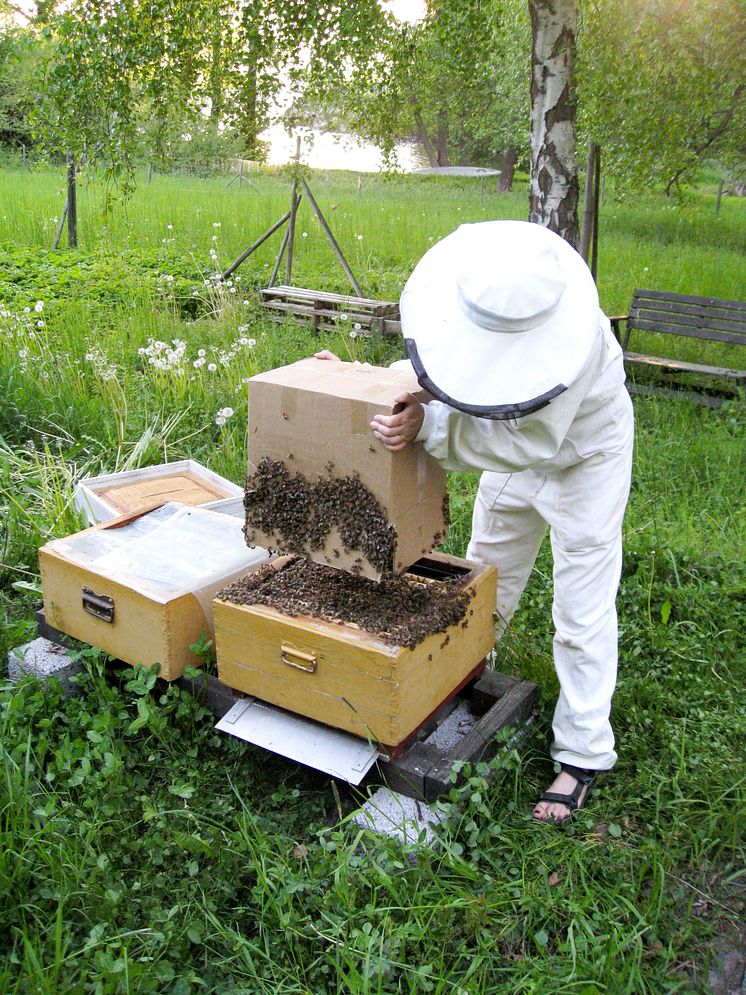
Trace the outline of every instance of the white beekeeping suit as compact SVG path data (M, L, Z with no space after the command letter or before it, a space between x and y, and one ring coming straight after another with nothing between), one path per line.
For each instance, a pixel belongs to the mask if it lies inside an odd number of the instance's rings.
M497 221L463 226L433 247L421 260L406 285L401 301L402 326L409 358L421 384L433 395L416 438L446 469L483 471L475 504L468 557L498 567L498 612L504 627L516 607L548 527L554 560L554 659L561 690L554 716L552 756L586 784L580 774L612 768L616 760L609 716L617 669L617 621L615 603L621 568L621 525L629 491L633 440L632 406L625 386L621 351L600 308L593 279L581 257L561 238L543 227L525 222ZM572 810L585 800L578 795L565 803Z

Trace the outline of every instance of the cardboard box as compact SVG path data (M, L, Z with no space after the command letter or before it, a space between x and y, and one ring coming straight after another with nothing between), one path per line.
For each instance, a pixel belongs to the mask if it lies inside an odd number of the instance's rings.
M280 461L294 479L299 476L308 484L357 475L361 484L370 491L395 533L392 568L398 574L444 540L447 530L446 471L418 444L393 453L374 438L369 426L375 413L393 414L395 397L406 390L425 402L430 396L420 388L412 371L309 359L253 377L249 383L249 420L248 447L250 479L263 460ZM327 539L319 549L305 544L304 551L316 561L377 579L385 572L359 548L346 547L337 528L321 529ZM276 526L258 525L247 503L247 541L285 552L299 552ZM271 492L268 513L277 510L278 492Z
M212 596L234 578L266 562L269 554L263 549L248 550L243 541L241 520L217 512L170 503L144 514L129 514L44 545L39 551L45 618L56 629L130 664L160 665L160 676L170 681L181 676L186 665L198 666L200 662L190 649L202 631L213 636Z
M125 514L141 512L165 503L174 501L191 506L200 506L238 516L243 516L243 488L217 474L193 460L180 461L85 478L78 483L74 493L74 502L90 524L107 521Z
M494 618L497 574L495 568L439 554L430 554L411 569L463 578L463 588L474 592L464 621L426 638L413 648L394 646L352 624L327 622L307 615L293 616L264 605L237 605L217 596L214 602L215 634L219 680L231 687L286 709L393 748L403 742L477 671L494 645ZM286 557L273 561L272 569L281 569Z

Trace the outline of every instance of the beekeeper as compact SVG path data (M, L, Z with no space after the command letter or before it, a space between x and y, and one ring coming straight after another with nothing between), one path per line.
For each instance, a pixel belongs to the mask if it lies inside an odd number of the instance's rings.
M617 620L615 604L622 559L621 526L629 491L633 440L633 409L626 389L621 350L600 307L594 280L582 257L558 235L541 226L516 220L464 224L431 248L418 263L401 297L401 321L407 352L420 384L436 399L423 406L406 392L396 399L404 409L390 416L376 415L370 426L381 442L394 451L417 441L448 470L482 470L466 557L495 565L498 570L497 613L504 629L517 605L548 527L553 555L554 662L561 689L553 718L552 758L561 765L558 775L532 811L536 819L561 822L583 805L597 772L610 769L617 759L609 716L617 669Z

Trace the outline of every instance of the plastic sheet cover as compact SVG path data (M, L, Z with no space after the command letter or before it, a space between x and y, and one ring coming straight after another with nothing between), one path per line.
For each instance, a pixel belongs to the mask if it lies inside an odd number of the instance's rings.
M53 545L56 551L70 560L120 582L158 601L165 601L184 593L211 595L235 575L251 569L269 558L267 551L260 548L249 549L244 542L241 520L202 508L169 503L122 526L83 532L58 541Z

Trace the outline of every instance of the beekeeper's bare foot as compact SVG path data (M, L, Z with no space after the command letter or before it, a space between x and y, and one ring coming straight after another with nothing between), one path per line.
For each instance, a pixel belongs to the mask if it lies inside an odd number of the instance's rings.
M562 769L550 786L548 790L541 795L532 813L534 820L556 823L562 823L569 819L573 812L583 807L594 781L594 772L563 764Z

